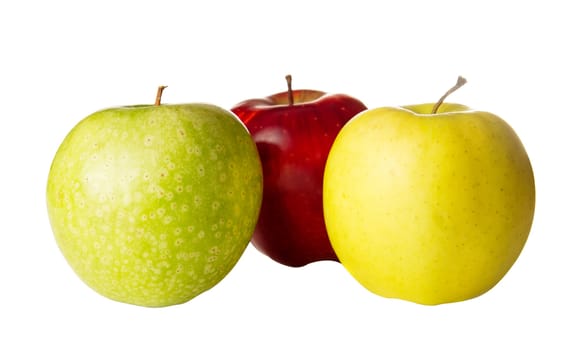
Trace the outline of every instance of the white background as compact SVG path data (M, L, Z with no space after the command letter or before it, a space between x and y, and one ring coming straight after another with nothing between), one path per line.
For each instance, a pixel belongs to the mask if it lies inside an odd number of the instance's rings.
M575 248L574 127L576 22L570 1L398 1L399 6L375 1L163 1L21 1L2 1L0 15L0 349L216 349L232 348L265 349L419 349L518 349L522 348L575 349ZM356 283L338 263L322 262L295 270L275 263L250 246L232 272L218 286L183 305L158 309L141 308L114 302L97 295L79 280L64 261L53 239L45 208L45 184L51 160L63 137L80 119L101 108L118 105L152 103L158 84L168 84L163 103L208 102L228 108L244 99L264 96L284 90L284 74L294 75L294 88L310 88L350 94L362 100L368 107L434 102L461 74L470 82L447 100L500 114L518 132L532 160L537 184L537 209L530 237L517 263L496 287L481 297L460 303L430 307L375 296Z

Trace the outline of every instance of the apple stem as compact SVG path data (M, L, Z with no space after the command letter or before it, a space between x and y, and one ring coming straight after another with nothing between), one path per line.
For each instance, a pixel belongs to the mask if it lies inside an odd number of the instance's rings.
M464 77L460 76L459 75L456 84L445 93L438 101L434 106L432 110L432 114L436 114L440 106L448 96L457 90L465 84L467 83L467 81Z
M288 103L291 107L294 103L294 100L292 86L292 77L289 73L285 78L287 83L288 91Z
M166 86L161 85L160 87L159 85L157 92L155 102L155 106L159 106L161 103L162 94L164 89L168 87Z

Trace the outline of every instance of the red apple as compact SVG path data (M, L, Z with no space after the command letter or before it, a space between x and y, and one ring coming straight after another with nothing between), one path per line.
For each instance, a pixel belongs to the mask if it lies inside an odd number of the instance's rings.
M328 238L323 215L322 198L323 173L328 153L337 134L346 122L367 107L355 98L342 94L330 94L314 90L291 90L291 76L287 75L288 90L265 98L245 100L231 109L248 127L257 146L263 166L264 182L263 200L259 219L251 243L260 251L279 263L289 266L298 267L320 260L329 260L338 261Z

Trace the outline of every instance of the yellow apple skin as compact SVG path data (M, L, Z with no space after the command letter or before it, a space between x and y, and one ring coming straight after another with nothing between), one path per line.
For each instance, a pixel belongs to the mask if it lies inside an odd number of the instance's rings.
M477 297L494 287L511 268L523 249L531 228L535 207L535 185L532 167L524 147L514 130L502 119L490 113L471 110L462 105L444 103L436 114L431 114L433 103L399 108L379 108L361 112L346 124L337 136L329 154L325 170L323 200L325 220L330 241L341 263L359 283L375 294L430 305L461 301Z

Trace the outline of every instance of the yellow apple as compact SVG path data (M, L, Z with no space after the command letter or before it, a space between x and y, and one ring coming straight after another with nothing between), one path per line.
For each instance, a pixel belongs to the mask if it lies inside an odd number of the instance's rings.
M518 258L529 235L535 208L535 184L530 160L517 134L504 120L491 113L472 110L462 105L445 103L438 106L427 104L408 106L401 108L378 108L361 112L341 129L330 151L325 169L323 200L325 218L330 241L342 264L360 284L377 295L431 305L466 300L483 294L499 282Z

